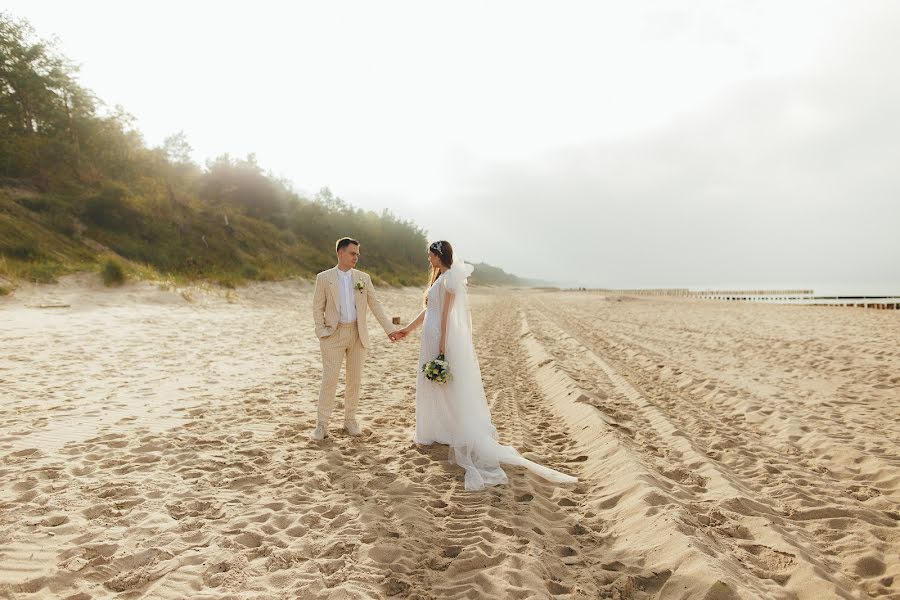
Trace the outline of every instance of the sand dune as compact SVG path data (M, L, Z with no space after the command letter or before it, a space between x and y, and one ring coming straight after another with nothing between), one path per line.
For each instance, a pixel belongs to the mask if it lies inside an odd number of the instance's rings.
M0 598L707 598L845 598L900 597L900 348L900 316L897 312L656 299L621 301L589 293L475 292L472 313L489 399L501 438L534 460L580 477L576 486L553 486L520 469L509 469L510 484L478 493L465 492L460 469L446 462L447 448L412 445L417 339L392 345L380 334L368 361L361 402L364 437L350 438L333 426L332 437L319 446L306 440L314 423L320 359L310 320L311 288L300 282L269 284L233 291L192 288L164 290L144 282L109 291L85 275L55 285L23 288L0 302ZM421 290L385 291L389 313L411 319L421 302Z

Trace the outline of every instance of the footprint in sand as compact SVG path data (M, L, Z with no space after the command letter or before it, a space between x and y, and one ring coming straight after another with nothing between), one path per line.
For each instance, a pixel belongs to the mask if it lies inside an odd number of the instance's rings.
M554 581L546 581L546 587L549 593L554 596L559 595L567 595L571 593L571 588L561 584L561 583Z
M795 554L779 551L764 545L741 546L741 548L754 557L752 561L757 568L755 569L757 576L770 579L780 584L784 584L790 576L791 572L796 564Z
M869 556L861 557L854 565L854 572L861 577L868 578L881 576L886 570L886 565L882 560L875 556Z

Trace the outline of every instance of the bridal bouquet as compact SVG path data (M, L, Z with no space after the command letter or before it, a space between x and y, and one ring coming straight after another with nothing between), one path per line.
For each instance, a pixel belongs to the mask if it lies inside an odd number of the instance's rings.
M421 366L426 378L437 383L446 383L450 378L449 363L445 358L443 354L439 354L435 359Z

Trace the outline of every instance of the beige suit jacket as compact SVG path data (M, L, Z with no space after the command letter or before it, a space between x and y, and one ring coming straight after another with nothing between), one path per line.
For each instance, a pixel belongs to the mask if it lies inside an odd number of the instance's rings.
M313 314L316 335L321 339L329 337L336 329L340 320L340 292L338 280L338 269L335 267L317 274L313 302ZM378 299L369 274L351 268L351 275L353 286L353 295L356 300L357 319L360 343L368 349L369 339L366 321L367 309L371 308L372 312L388 334L393 330L392 323L385 313ZM355 286L360 282L364 285L361 291Z

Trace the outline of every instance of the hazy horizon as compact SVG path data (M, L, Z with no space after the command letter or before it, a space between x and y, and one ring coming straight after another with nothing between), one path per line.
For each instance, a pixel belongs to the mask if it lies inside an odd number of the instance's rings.
M722 282L702 283L687 285L643 285L630 288L622 286L581 286L572 282L561 287L587 287L591 289L644 289L648 290L677 288L692 291L785 291L808 290L813 292L817 296L872 296L900 298L900 285L894 284L849 284L822 282L807 282L797 285L775 282Z
M300 5L166 2L140 6L109 3L10 0L4 10L31 22L40 38L59 37L59 50L81 66L80 81L110 106L123 105L151 146L183 129L200 164L223 153L241 157L254 152L260 164L311 197L323 186L357 207L378 211L387 209L422 226L432 238L450 239L465 260L487 262L522 277L595 287L729 287L807 287L816 282L850 291L900 292L900 177L894 164L900 153L900 76L892 62L900 51L900 5L890 2L645 2L621 4L505 2L452 4L338 2Z

